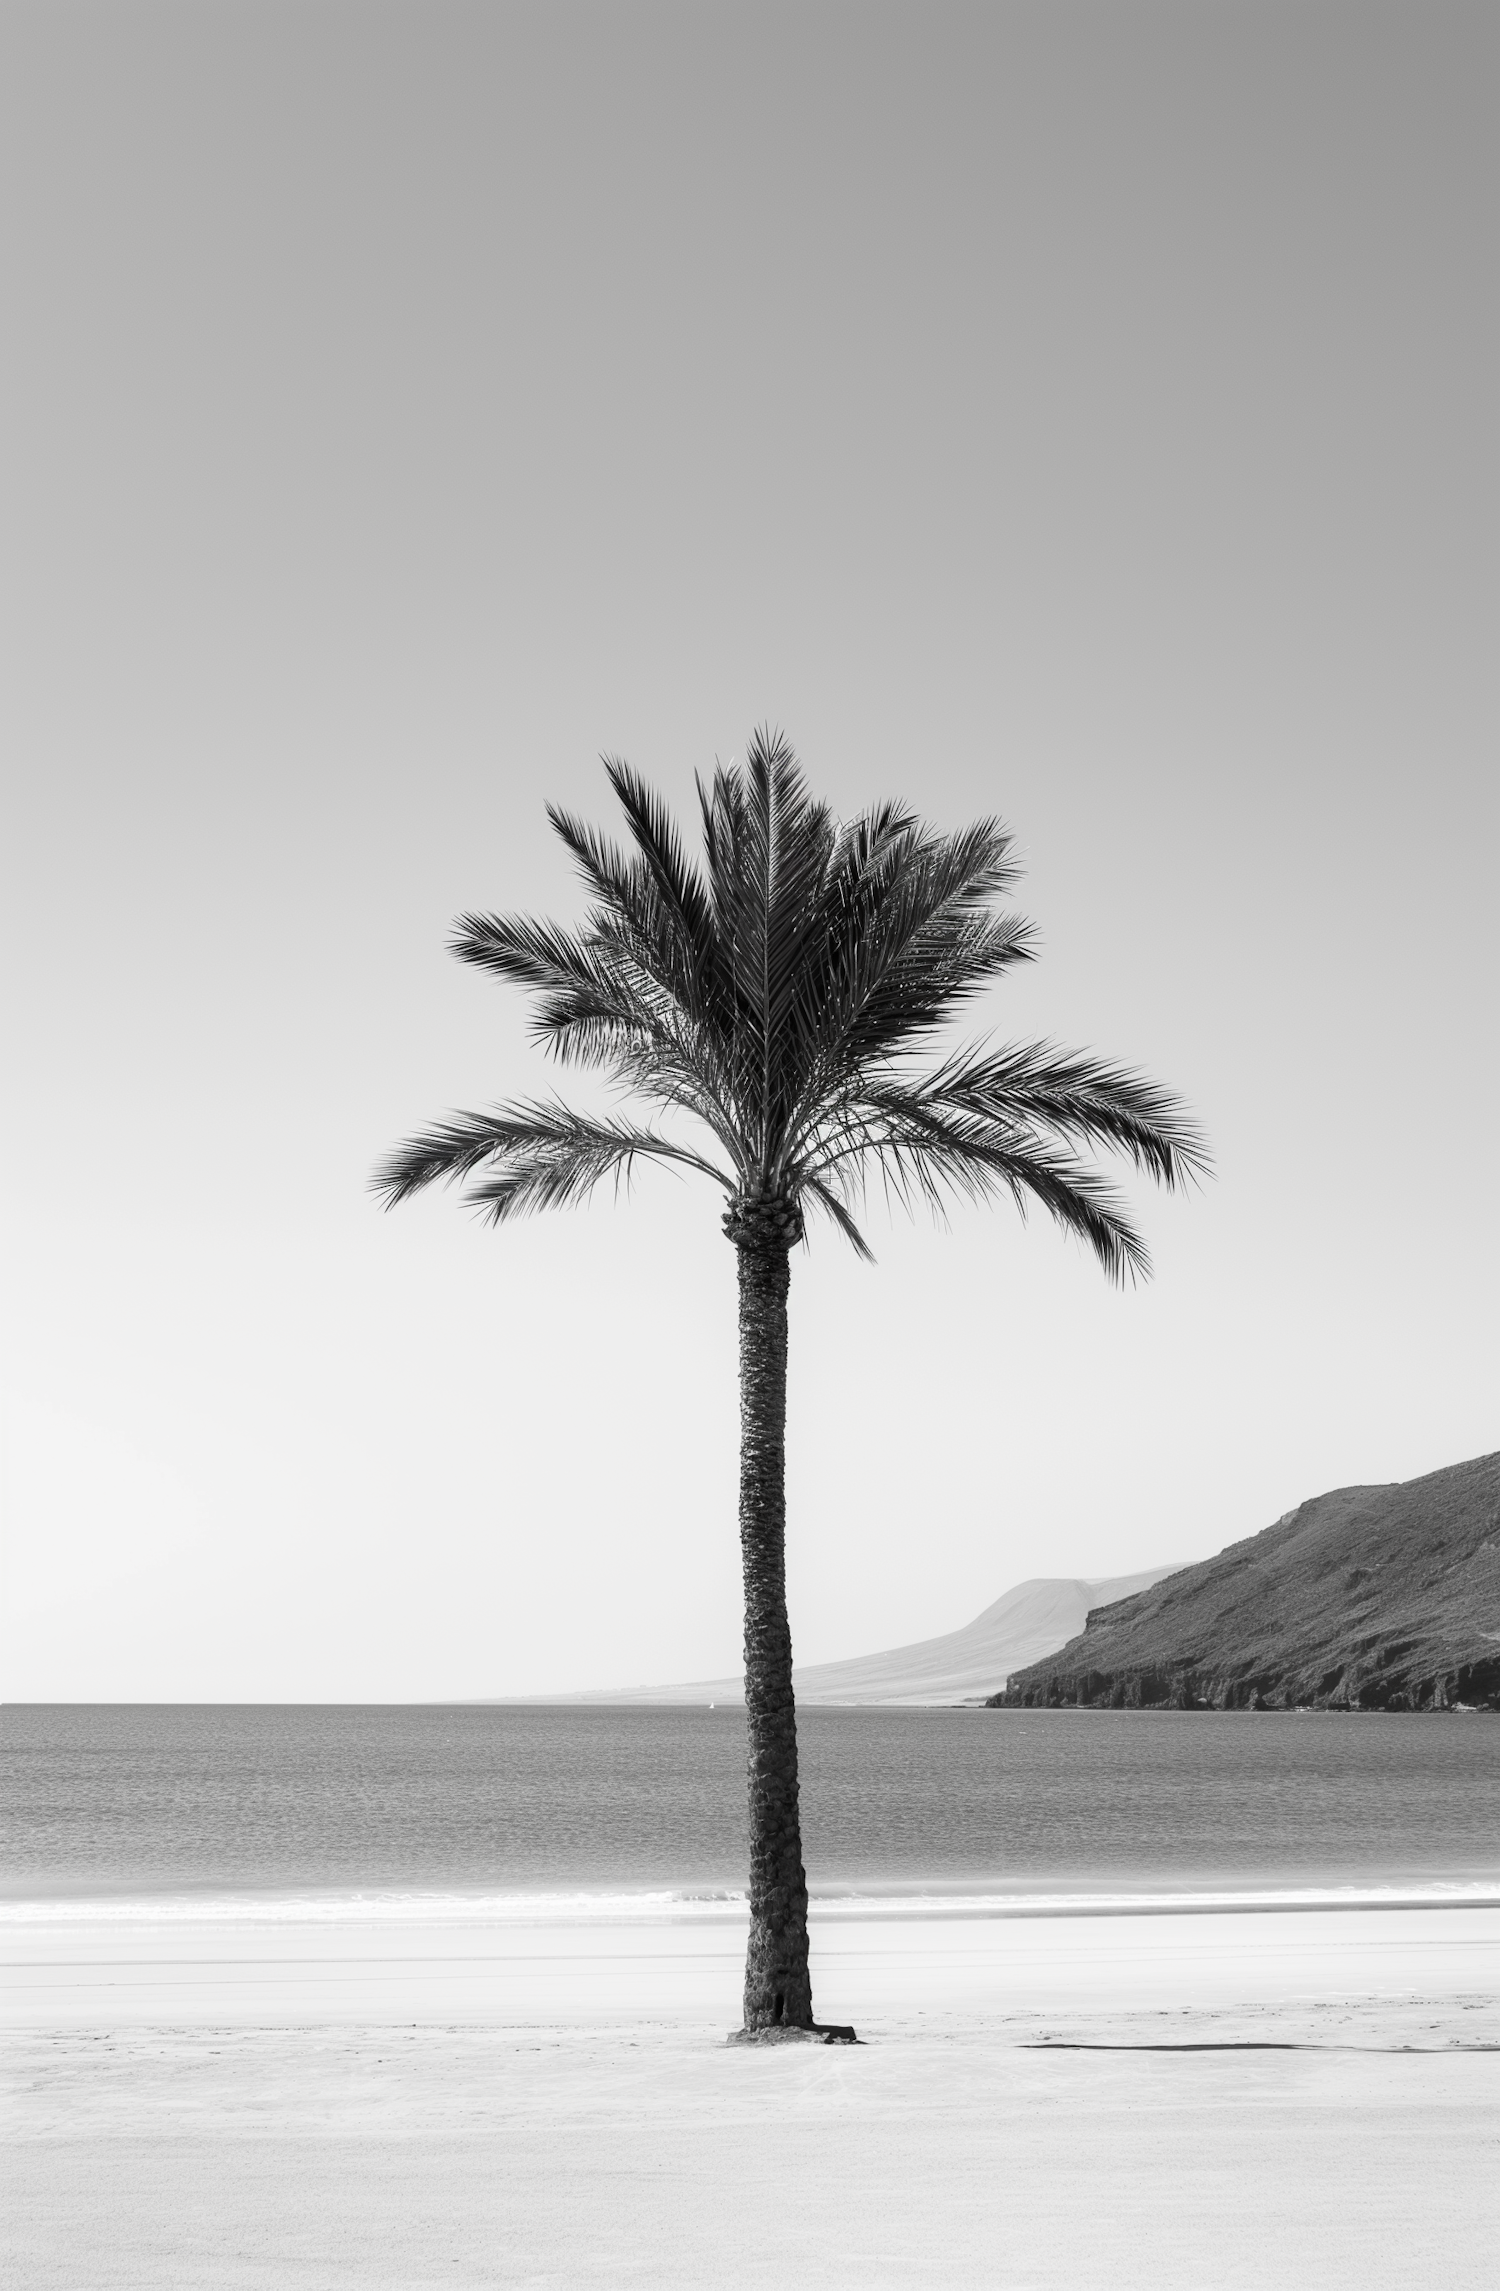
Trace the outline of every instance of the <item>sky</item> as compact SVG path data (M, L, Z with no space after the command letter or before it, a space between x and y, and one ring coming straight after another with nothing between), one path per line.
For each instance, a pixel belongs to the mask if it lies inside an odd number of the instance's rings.
M944 829L997 813L1015 833L1043 957L976 1006L966 1032L1092 1047L1170 1083L1203 1121L1217 1173L1195 1196L1133 1190L1157 1272L1122 1292L1042 1219L961 1207L943 1228L872 1213L873 1269L824 1227L793 1261L788 1580L798 1658L836 1660L956 1627L1026 1576L1114 1574L1212 1553L1329 1486L1407 1478L1497 1447L1496 604L1495 17L1485 6L1052 0L1045 5L217 5L51 0L0 17L6 813L4 1692L13 1699L455 1700L726 1674L739 1661L734 1266L709 1185L648 1173L630 1197L493 1232L442 1193L382 1215L366 1179L392 1141L442 1113L552 1086L518 995L444 952L459 910L582 911L544 803L608 818L601 753L624 754L683 808L694 778L772 720L841 813L896 795Z

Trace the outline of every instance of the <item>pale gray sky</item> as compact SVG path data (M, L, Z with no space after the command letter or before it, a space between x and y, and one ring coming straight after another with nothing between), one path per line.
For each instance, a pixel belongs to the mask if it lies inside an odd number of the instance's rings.
M841 808L897 793L946 826L997 810L1018 833L1046 954L976 1022L1108 1050L1178 1086L1203 1115L1221 1170L1198 1200L1143 1203L1159 1278L1121 1296L1046 1225L962 1211L946 1233L875 1220L873 1272L824 1232L794 1266L791 1573L798 1655L827 1660L956 1626L1026 1574L1110 1574L1214 1550L1330 1484L1407 1476L1496 1446L1495 994L1495 19L1488 7L1138 4L859 7L47 5L4 10L7 873L8 1693L24 1697L440 1698L722 1673L738 1660L732 1262L711 1193L648 1177L633 1200L490 1234L441 1196L382 1219L362 1189L392 1139L445 1110L547 1085L514 996L442 952L460 907L578 907L543 800L605 815L600 749L623 752L674 796L770 716Z

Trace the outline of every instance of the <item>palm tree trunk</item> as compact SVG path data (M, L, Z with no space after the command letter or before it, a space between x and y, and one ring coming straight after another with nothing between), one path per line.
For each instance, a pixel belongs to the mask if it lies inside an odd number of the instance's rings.
M750 1868L750 1926L744 1994L744 2025L747 2032L775 2026L813 2027L808 1950L807 1893L800 1838L798 1764L784 1555L788 1249L784 1240L737 1237L741 1407L740 1521L745 1603L744 1647L748 1753Z

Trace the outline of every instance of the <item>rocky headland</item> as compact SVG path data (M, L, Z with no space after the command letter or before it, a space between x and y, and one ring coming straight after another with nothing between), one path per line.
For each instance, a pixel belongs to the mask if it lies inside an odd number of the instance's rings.
M1091 1610L1083 1630L1062 1648L1010 1676L990 1707L1104 1707L1242 1710L1303 1708L1414 1711L1500 1708L1500 1452L1437 1471L1410 1482L1338 1489L1305 1502L1267 1529L1128 1598Z

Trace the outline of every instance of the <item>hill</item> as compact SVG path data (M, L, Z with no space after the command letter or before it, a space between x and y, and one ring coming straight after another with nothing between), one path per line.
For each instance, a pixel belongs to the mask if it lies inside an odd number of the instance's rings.
M1133 1596L1093 1611L1080 1635L1012 1677L991 1704L1007 1707L1081 1705L1236 1708L1293 1707L1425 1710L1464 1706L1500 1709L1500 1454L1491 1454L1404 1483L1343 1488L1307 1501L1266 1530Z
M1160 1580L1170 1569L1160 1567L1112 1579L1031 1579L1012 1588L965 1627L934 1638L863 1657L795 1669L794 1682L798 1703L941 1705L984 1700L1010 1673L1058 1648L1082 1628L1089 1610L1103 1601L1117 1601ZM586 1692L544 1699L572 1704L732 1704L743 1700L743 1680L737 1676L682 1684Z

